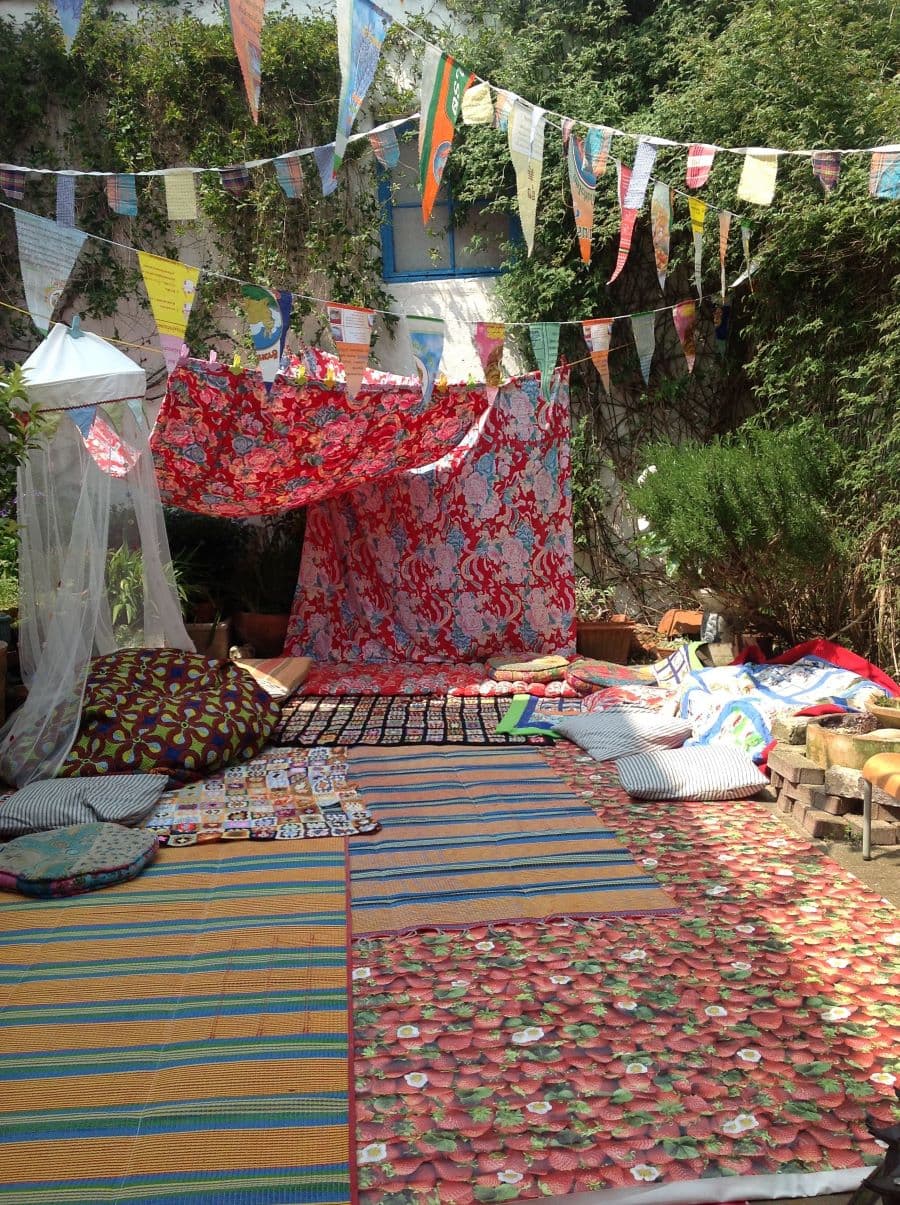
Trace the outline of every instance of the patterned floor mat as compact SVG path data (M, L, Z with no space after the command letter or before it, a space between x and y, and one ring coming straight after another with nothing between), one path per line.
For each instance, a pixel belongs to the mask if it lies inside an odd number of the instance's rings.
M847 1191L882 1156L863 1124L866 1111L885 1121L897 1115L892 1093L900 1075L900 914L813 846L786 830L761 803L641 803L624 797L612 773L567 744L540 751L683 908L681 915L471 928L462 932L359 940L354 947L358 1159L362 1205L402 1205L422 1199L449 1202L499 1201L654 1184L657 1202Z
M232 766L200 783L165 794L155 812L144 823L158 833L161 845L186 846L228 840L288 840L364 834L378 831L380 826L366 809L355 787L347 782L343 749L311 749L305 750L271 750L260 758Z
M286 704L272 739L275 744L287 746L328 745L403 745L423 744L446 745L470 744L479 745L544 744L549 739L538 735L526 736L496 732L497 726L507 710L509 700L493 698L450 698L422 694L411 696L345 696L337 698L296 698Z

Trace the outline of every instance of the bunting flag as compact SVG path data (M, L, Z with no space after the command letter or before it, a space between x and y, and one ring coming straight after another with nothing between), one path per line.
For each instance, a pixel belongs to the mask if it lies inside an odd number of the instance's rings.
M253 284L247 284L242 287L243 306L257 358L257 363L267 394L277 374L288 330L292 305L292 294L279 292Z
M563 117L561 124L561 130L564 149L568 149L569 140L576 123L573 118Z
M605 173L612 141L613 133L608 127L591 126L588 130L585 139L585 150L594 176L599 180Z
M611 284L616 280L623 270L631 248L635 223L640 211L634 209L623 209L621 213L620 240L616 264L607 284Z
M567 159L575 222L581 257L584 263L589 264L591 257L591 247L594 213L596 179L587 160L584 140L573 134L569 139Z
M383 168L391 170L398 165L400 156L400 147L394 127L381 131L370 133L368 139L378 162Z
M727 343L730 325L730 315L731 309L730 305L722 303L714 308L713 320L716 352L723 357L727 349Z
M137 216L138 208L136 185L136 177L132 174L117 174L106 178L106 191L108 204L114 213L124 216Z
M650 371L655 347L655 313L650 312L631 315L632 330L639 359L641 371L645 384L649 384Z
M156 325L168 372L172 371L179 358L190 312L196 292L199 270L186 264L138 251L138 259Z
M665 287L670 251L671 195L670 186L658 180L655 184L651 199L651 230L658 278L661 290L665 291Z
M871 196L886 199L900 199L900 147L891 147L884 150L873 153L870 166L869 181L869 192Z
M261 33L264 20L265 0L226 0L226 11L254 125L258 123L261 79Z
M444 321L433 317L408 315L407 324L415 366L423 391L422 406L427 407L431 398L443 350L444 338Z
M67 50L70 50L79 29L83 10L83 0L56 0L55 6L62 31L64 40Z
M494 105L494 119L493 124L494 128L501 132L507 132L510 116L517 98L515 94L504 90L500 90L495 94Z
M328 197L337 189L338 181L334 169L334 143L313 148L313 155L316 163L320 178L323 196Z
M198 216L197 199L194 172L178 170L164 173L163 178L168 219L172 221L189 220L196 220Z
M841 156L839 152L833 151L813 151L811 158L812 170L815 177L824 189L826 196L836 187L839 178L841 167Z
M692 372L696 356L696 327L697 315L696 304L692 301L683 301L674 306L672 313L675 328L682 346L688 367L688 373Z
M419 132L419 165L423 218L425 225L429 221L451 147L464 93L473 77L438 48L429 45L425 52L422 71Z
M721 210L719 214L719 251L721 282L721 294L723 303L725 302L727 290L726 285L726 263L727 247L733 215L729 211Z
M56 179L56 220L58 224L68 227L75 227L75 179L72 175L59 174Z
M557 361L560 332L560 324L556 322L539 322L529 324L529 331L532 347L541 374L541 394L546 401L551 401L553 376Z
M741 237L742 247L746 268L746 274L751 292L753 291L750 254L750 246L751 226L747 223L741 223Z
M702 300L702 266L703 234L707 208L706 203L697 198L692 197L688 199L694 248L694 279L698 295Z
M617 192L620 211L624 206L624 199L626 195L630 184L631 170L628 166L620 161L617 161Z
M303 189L304 175L300 156L296 154L288 154L274 160L274 167L278 183L287 198L295 199L301 195Z
M775 190L779 156L777 151L765 148L752 148L746 153L738 186L737 196L741 200L760 205L771 205Z
M356 117L375 76L385 36L392 22L391 17L370 0L337 0L336 9L339 59L342 81L338 112L338 118L334 149L334 171L340 168L348 140Z
M26 173L14 167L4 166L0 168L0 189L10 200L22 200L24 196Z
M600 376L608 396L611 392L609 368L609 350L613 318L600 318L584 321L582 325L584 335L591 359Z
M81 407L68 409L66 411L66 415L76 426L81 434L83 441L86 443L95 419L97 411L97 405L90 405Z
M367 365L375 316L375 312L370 309L340 304L330 303L326 309L335 348L344 368L347 394L351 399L355 399L359 391Z
M87 235L78 229L62 226L51 220L17 209L14 213L23 288L27 308L35 325L42 334L47 334L53 313L61 298Z
M657 146L647 138L641 137L638 142L635 158L622 207L627 210L632 209L639 211L643 205L650 177L657 155Z
M485 82L469 85L463 96L461 107L461 118L464 125L492 125L495 112L489 84Z
M715 147L707 144L692 144L689 149L687 160L686 177L687 186L692 189L700 188L707 183L715 156Z
M545 110L517 98L510 116L507 133L511 159L515 170L517 186L517 196L520 219L529 255L533 250L537 208L543 164L544 142Z
M232 197L239 198L250 189L252 181L249 171L245 164L237 164L226 167L220 171L220 179L223 187Z
M494 402L502 379L502 359L505 336L505 327L503 323L477 322L475 328L473 340L484 373L489 404Z

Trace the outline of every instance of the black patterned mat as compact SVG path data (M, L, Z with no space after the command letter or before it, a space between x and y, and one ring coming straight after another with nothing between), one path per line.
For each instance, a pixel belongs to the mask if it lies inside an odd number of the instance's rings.
M535 744L551 743L547 737L498 734L495 729L510 703L510 697L467 697L412 695L408 696L384 696L296 697L284 705L279 723L271 738L271 743L292 746L335 745L394 745L417 744L453 745L467 744L486 745Z

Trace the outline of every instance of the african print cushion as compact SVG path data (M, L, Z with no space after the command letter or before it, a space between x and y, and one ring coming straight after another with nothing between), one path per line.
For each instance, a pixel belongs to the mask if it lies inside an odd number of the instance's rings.
M748 798L758 793L768 780L747 756L737 751L720 748L692 746L680 749L659 749L616 760L616 766L622 787L634 798L657 800L716 800Z
M563 718L554 725L556 732L575 743L599 762L627 756L658 747L677 748L691 737L691 726L682 721L657 716L651 713L637 710L629 713L614 713L594 712Z
M158 775L128 774L79 779L67 778L33 782L0 802L0 834L11 836L47 830L68 825L107 821L128 825L136 824L153 811L166 786L165 779Z
M117 773L159 773L181 782L189 782L232 762L258 756L279 718L279 707L255 680L233 663L213 661L202 656L169 649L133 649L94 658L86 685L79 733L61 769L59 777L76 777Z
M16 838L0 849L0 888L35 897L69 896L108 886L134 878L155 858L158 846L155 834L143 829L131 829L112 823L87 823L67 826L42 833L34 833Z
M650 666L627 666L602 660L582 659L572 663L565 672L565 681L581 695L586 695L594 692L601 688L652 682L652 672Z
M500 656L489 658L487 662L491 678L497 681L540 683L563 680L568 664L567 658L560 656L545 656L532 658L521 656Z

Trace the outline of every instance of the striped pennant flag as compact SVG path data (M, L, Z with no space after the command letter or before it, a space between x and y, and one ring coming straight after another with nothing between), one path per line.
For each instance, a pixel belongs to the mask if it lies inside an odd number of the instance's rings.
M0 188L6 196L13 200L23 200L24 192L26 173L20 169L3 165L0 169Z
M244 195L250 187L252 182L249 171L245 164L235 164L221 170L220 175L221 182L225 190L236 199Z
M686 176L687 187L694 189L700 188L707 182L713 163L716 151L713 146L706 144L692 144L689 149L687 161Z
M723 304L726 297L726 259L728 239L733 215L728 211L719 211L719 250L721 281L721 292Z
M421 81L419 139L419 170L422 201L423 224L429 220L449 154L465 91L474 77L438 48L429 45L426 49L423 62Z
M839 152L833 151L813 151L811 161L813 174L822 186L827 196L835 187L839 179L841 168L841 156Z
M609 367L609 351L612 326L614 319L610 318L601 318L584 321L582 325L584 335L591 359L600 376L608 396L611 391Z
M620 238L616 264L608 283L613 283L624 269L631 247L635 222L639 211L624 208L624 200L628 192L631 176L631 169L623 163L618 163L618 192L621 214Z
M137 216L138 210L136 187L136 177L132 174L118 174L106 178L106 191L108 204L114 213L124 216Z
M869 185L869 193L874 197L889 199L900 199L900 147L892 147L873 153L870 166Z
M277 180L286 197L294 199L302 193L304 177L300 156L296 154L289 154L275 159L274 164Z

